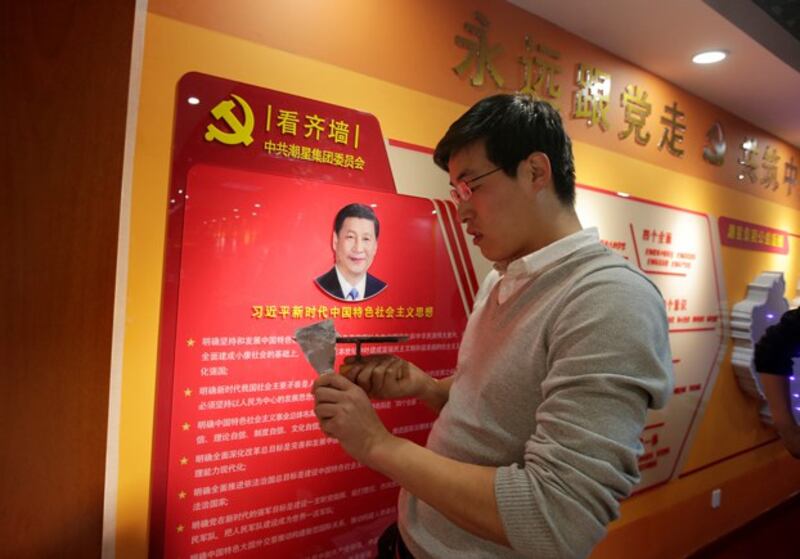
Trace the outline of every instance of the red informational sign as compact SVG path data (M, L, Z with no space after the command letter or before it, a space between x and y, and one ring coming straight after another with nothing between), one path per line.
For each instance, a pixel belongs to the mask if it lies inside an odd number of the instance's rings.
M394 519L397 484L358 464L318 429L310 387L317 376L292 338L299 327L331 318L339 335L407 335L406 341L390 345L365 345L361 352L392 352L413 362L432 375L442 377L452 374L474 284L466 273L459 230L452 223L452 208L441 202L395 194L378 125L369 115L192 73L190 95L184 79L178 89L176 135L188 143L176 147L173 168L159 359L150 556L175 558L260 557L301 558L372 557L376 536ZM265 147L248 153L249 147L218 142L219 134L233 133L245 118L221 124L214 109L228 99L255 107L293 107L300 114L326 115L359 128L359 152L365 164L361 170L268 153ZM341 208L356 203L372 209L381 226L368 274L382 287L363 300L347 301L322 289L319 278L330 274L334 264L334 217ZM373 403L388 429L423 445L434 417L419 401L409 399ZM355 347L338 345L337 366ZM198 106L185 101L191 96L201 100ZM212 126L223 131L206 138Z
M722 245L751 250L783 254L788 254L789 249L788 236L787 232L765 226L724 217L719 217L719 230Z

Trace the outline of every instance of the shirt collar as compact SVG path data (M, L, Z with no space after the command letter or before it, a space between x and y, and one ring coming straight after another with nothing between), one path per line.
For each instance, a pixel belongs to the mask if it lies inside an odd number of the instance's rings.
M507 263L494 263L494 267L503 277L520 277L539 273L552 264L576 251L599 241L599 234L596 227L591 227L579 231L562 238L536 251Z
M514 260L506 264L498 263L494 265L495 270L499 273L501 280L498 293L498 300L501 304L522 287L527 279L540 274L558 261L583 248L599 242L599 234L596 226L582 230L562 238L534 252Z
M338 266L334 266L343 295L346 298L351 289L354 287L358 290L358 298L355 300L361 300L365 297L366 276L367 278L366 272L362 277L355 285L351 285L340 272Z

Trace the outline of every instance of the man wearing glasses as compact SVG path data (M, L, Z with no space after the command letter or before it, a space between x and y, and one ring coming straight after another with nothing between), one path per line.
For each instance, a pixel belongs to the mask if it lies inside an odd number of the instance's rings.
M401 484L397 525L389 528L379 542L381 557L451 558L520 557L554 558L585 557L605 534L607 524L619 516L619 503L640 479L636 458L644 451L639 439L648 409L662 407L672 391L671 363L665 307L659 291L644 275L601 244L596 229L583 229L574 209L575 177L571 146L558 113L548 104L523 95L503 95L482 99L453 124L435 149L434 161L449 174L458 213L474 243L495 265L482 286L463 336L455 375L436 381L408 361L385 355L347 362L339 375L324 375L315 384L315 412L325 433L337 438L351 456ZM387 432L370 405L369 398L418 397L439 414L425 448Z

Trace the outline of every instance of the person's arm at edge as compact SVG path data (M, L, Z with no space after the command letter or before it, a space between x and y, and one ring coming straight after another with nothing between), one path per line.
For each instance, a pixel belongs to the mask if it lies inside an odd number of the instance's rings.
M791 400L789 380L786 376L764 373L760 373L761 384L773 419L774 425L786 448L796 458L800 458L800 425L796 424L791 407Z

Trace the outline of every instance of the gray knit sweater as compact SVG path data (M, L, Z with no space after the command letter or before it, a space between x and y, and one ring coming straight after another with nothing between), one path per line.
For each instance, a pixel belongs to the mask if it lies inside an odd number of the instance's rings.
M643 450L639 439L648 408L662 408L672 391L672 369L665 309L660 292L645 276L599 243L590 244L547 267L500 305L496 294L499 275L493 271L486 280L464 333L456 371L449 398L432 429L427 446L435 452L462 462L498 467L495 479L495 497L512 550L465 532L415 496L402 490L399 503L399 524L404 541L417 559L534 557L538 559L585 557L605 534L607 524L619 516L619 501L628 496L640 477L636 460Z

